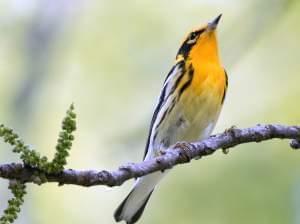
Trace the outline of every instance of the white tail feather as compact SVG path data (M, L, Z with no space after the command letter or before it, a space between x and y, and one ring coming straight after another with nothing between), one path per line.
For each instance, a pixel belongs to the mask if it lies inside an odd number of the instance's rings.
M166 172L166 171L163 172L159 171L140 178L137 180L132 190L125 200L124 200L118 208L115 213L115 217L116 221L118 221L125 220L128 224L132 224L138 220L143 211L143 209L156 185L157 185L160 180L165 176Z

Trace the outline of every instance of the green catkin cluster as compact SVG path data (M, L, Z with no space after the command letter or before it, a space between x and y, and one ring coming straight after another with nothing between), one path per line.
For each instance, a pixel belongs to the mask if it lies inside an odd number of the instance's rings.
M56 147L56 152L53 160L51 164L49 172L54 173L61 172L66 164L66 159L69 154L69 150L70 150L72 146L72 142L74 139L74 135L72 134L76 129L76 123L75 118L76 120L76 115L74 112L74 108L73 104L72 104L67 112L67 114L62 123L62 130L59 135L58 141Z
M46 156L45 158L41 158L38 152L35 151L30 149L30 147L23 142L16 133L14 133L12 129L5 127L2 123L0 126L0 135L4 140L4 142L8 143L13 146L13 152L21 154L20 155L20 157L24 163L24 164L28 165L32 167L40 167L42 168L44 164L40 161L42 161L46 160L45 162L47 162L47 160Z
M66 116L63 120L62 125L62 130L59 135L58 142L56 148L56 152L54 158L52 162L48 162L48 158L39 154L39 152L30 149L30 147L24 143L24 141L20 139L18 135L14 133L12 129L5 127L2 123L0 126L0 135L4 140L4 142L8 143L13 146L13 152L19 153L22 161L27 165L34 168L37 168L42 171L48 173L57 173L63 170L63 169L66 164L66 159L69 154L69 151L71 148L74 137L72 133L76 130L76 115L74 111L73 103L68 110Z
M47 157L40 155L37 151L33 150L27 145L24 142L12 129L5 127L2 123L0 126L0 137L4 139L4 143L5 142L13 146L13 152L21 154L19 155L24 164L33 168L37 169L36 177L34 182L38 184L42 183L47 181L44 173L52 173L52 174L61 172L66 164L66 159L72 146L72 142L74 139L73 133L76 129L76 115L74 111L74 105L72 104L68 110L66 115L62 123L62 130L59 135L58 141L56 147L56 152L52 161L50 163ZM9 188L13 192L14 197L8 201L8 208L4 211L4 215L0 219L0 224L7 224L11 223L16 219L23 201L23 197L25 194L25 184L15 181L11 180Z
M21 205L23 204L24 200L23 198L26 193L25 188L26 188L25 184L21 183L17 181L11 181L9 187L14 197L9 200L8 203L8 207L4 210L4 214L0 219L0 224L6 224L13 223L16 219L20 210Z

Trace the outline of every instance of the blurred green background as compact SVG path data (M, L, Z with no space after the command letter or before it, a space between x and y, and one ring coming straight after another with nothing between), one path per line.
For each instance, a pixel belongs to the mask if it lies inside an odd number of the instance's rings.
M215 131L220 132L231 126L246 127L261 123L300 124L299 104L300 59L300 1L293 0L240 1L236 0L139 1L29 0L1 0L0 5L0 100L0 122L12 127L29 143L43 154L52 156L63 116L70 103L74 101L78 117L78 126L75 143L68 161L68 167L76 169L114 169L127 162L139 162L142 157L149 124L159 91L165 76L172 65L181 40L190 29L203 24L223 12L223 17L219 26L219 40L223 64L229 74L229 89L223 110ZM140 223L203 223L207 224L300 223L300 175L299 171L300 153L290 149L286 141L275 140L258 144L241 145L230 151L228 156L219 152L202 160L176 167L160 185L153 195ZM23 209L16 223L46 224L51 223L71 224L91 223L114 223L112 213L131 188L133 181L129 181L120 187L110 188L101 186L89 188L74 186L59 187L55 184L46 184L40 187L30 184ZM0 163L19 161L17 156L12 154L10 148L0 142ZM9 193L6 180L0 180L0 210L4 210Z

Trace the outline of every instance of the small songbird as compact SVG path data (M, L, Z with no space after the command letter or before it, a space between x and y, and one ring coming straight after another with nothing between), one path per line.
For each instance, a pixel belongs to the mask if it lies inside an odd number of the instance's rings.
M228 82L226 72L222 66L219 57L216 30L221 14L217 18L200 28L196 29L189 33L183 42L176 56L175 64L168 74L164 82L152 119L144 156L144 160L148 160L159 155L161 151L170 147L178 142L190 142L204 139L209 137L216 123L225 98ZM116 222L123 220L128 224L133 224L140 218L151 195L155 187L161 179L165 176L167 172L159 171L137 179L132 190L122 203L118 207L114 214Z

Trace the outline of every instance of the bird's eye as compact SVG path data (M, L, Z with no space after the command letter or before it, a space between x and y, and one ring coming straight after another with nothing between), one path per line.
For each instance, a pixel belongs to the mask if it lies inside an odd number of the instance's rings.
M190 39L195 39L197 35L195 34L197 33L192 32L194 33L191 33Z
M194 32L192 32L189 37L188 41L187 42L188 44L192 44L196 42L197 38L198 35Z

